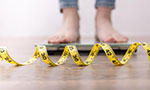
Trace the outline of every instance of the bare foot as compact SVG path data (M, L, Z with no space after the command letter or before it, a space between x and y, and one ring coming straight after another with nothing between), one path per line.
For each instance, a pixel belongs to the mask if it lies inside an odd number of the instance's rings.
M62 29L61 31L55 34L50 37L49 36L48 43L58 44L61 43L67 43L76 42L79 38L79 16L76 8L65 8L64 10L63 8L64 19Z
M114 30L113 26L112 28L111 17L111 8L99 7L98 9L97 7L96 22L96 35L97 39L101 41L101 42L112 43L124 43L128 42L128 38Z

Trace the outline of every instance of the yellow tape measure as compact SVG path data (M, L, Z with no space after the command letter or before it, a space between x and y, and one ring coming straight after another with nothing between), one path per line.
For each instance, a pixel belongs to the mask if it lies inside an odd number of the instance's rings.
M49 58L46 47L44 46L37 46L35 51L32 57L32 58L27 61L23 63L19 63L12 59L9 55L7 51L6 47L0 47L0 61L4 60L11 64L17 65L19 66L32 64L33 63L41 57L41 58L45 63L50 65L53 66L57 66L63 64L67 59L70 54L72 58L77 65L84 66L92 64L92 63L97 55L101 47L103 49L111 63L117 66L126 64L130 59L135 51L140 44L145 50L148 56L148 57L150 61L150 45L144 42L145 43L136 42L132 44L128 49L121 61L119 60L112 49L109 45L110 44L104 43L97 43L93 46L89 55L85 61L86 62L83 62L80 56L76 47L77 46L71 45L66 45L63 52L61 57L60 58L56 63L52 62L53 61Z

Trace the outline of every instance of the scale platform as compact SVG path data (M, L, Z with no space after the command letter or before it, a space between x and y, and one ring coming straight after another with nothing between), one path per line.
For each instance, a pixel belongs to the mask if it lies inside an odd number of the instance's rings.
M36 44L37 45L43 45L47 47L48 54L51 55L61 55L63 51L65 46L68 45L74 45L76 46L78 50L81 55L86 55L90 53L88 52L90 52L92 48L95 43L101 43L96 41L83 40L85 41L81 41L77 43L71 43L57 44L50 44L46 43ZM118 54L125 54L129 46L133 44L133 42L129 42L127 43L108 43L112 48L115 53ZM101 49L100 48L99 54L102 53L103 53L105 52Z

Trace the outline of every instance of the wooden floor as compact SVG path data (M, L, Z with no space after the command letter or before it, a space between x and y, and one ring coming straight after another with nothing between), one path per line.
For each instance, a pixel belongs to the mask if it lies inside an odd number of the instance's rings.
M101 55L97 56L93 64L85 67L80 67L75 64L71 58L69 58L65 64L60 66L54 67L52 67L46 64L40 59L33 64L32 65L24 66L17 67L9 64L3 60L0 64L0 89L3 90L28 90L32 89L37 90L101 90L99 89L104 90L104 89L109 90L130 90L128 89L135 90L145 90L149 88L150 88L150 64L147 56L145 50L144 52L143 48L139 47L138 52L134 55L129 63L123 66L116 66L112 65L105 55ZM5 37L7 38L0 38L0 46L7 46L8 50L13 58L14 59L19 62L24 62L31 57L34 52L35 48L34 45L37 43L44 42L42 41L47 40L47 37L33 37L11 38ZM131 37L129 38L133 41L145 41L149 43L149 37L144 36L146 37L140 36L142 37ZM55 62L59 57L60 56L50 56ZM121 59L123 55L119 55L117 56ZM82 56L83 60L84 59L88 56Z

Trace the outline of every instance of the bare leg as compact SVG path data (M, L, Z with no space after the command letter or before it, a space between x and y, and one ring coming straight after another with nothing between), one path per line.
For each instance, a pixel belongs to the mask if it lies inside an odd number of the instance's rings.
M79 16L76 8L64 8L63 11L64 18L63 22L62 29L61 31L55 34L50 37L49 36L48 42L51 43L56 44L61 43L65 43L76 42L79 38Z
M114 29L112 26L111 19L111 13L112 9L107 7L99 7L97 8L96 21L96 34L97 40L98 38L101 42L112 43L126 43L128 40L129 39L116 31Z

